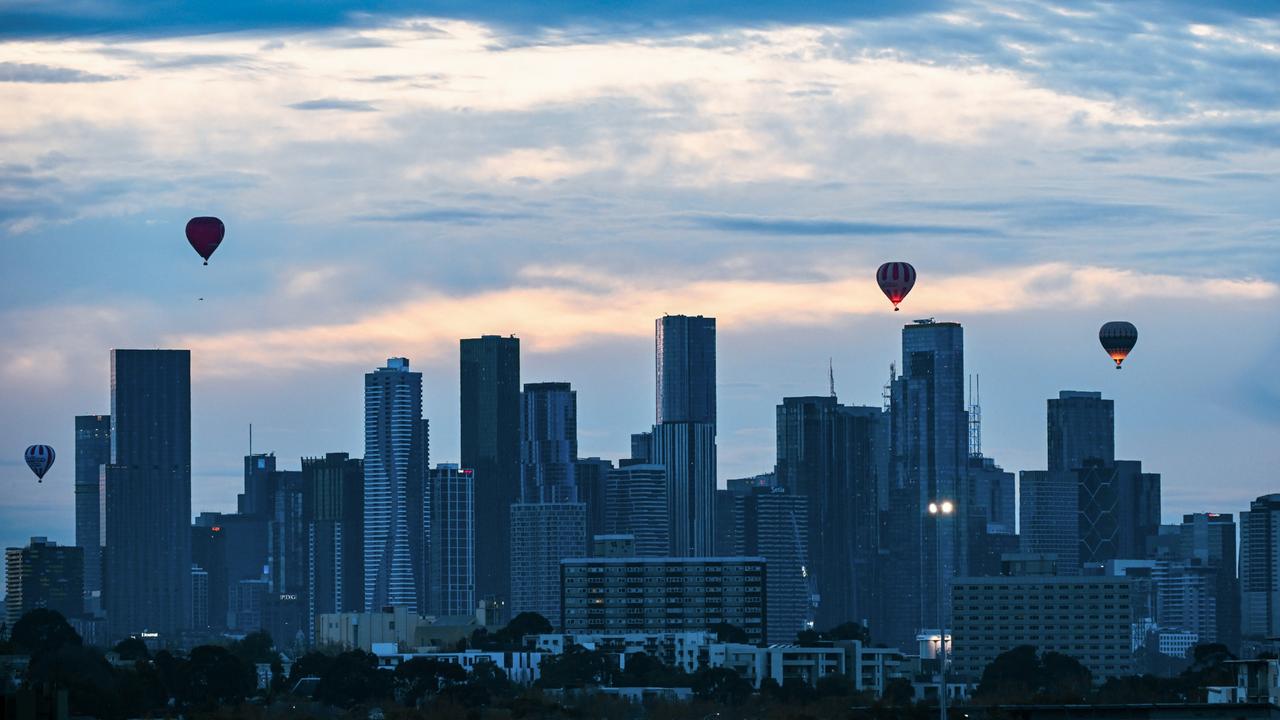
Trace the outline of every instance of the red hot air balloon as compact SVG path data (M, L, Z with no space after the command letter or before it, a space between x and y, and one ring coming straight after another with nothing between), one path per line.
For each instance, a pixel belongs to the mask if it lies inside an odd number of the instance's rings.
M186 225L186 236L190 244L204 260L204 265L208 265L208 259L218 247L223 239L225 232L224 222L215 217L193 217Z
M1099 330L1099 340L1104 349L1115 363L1116 370L1121 369L1121 365L1135 345L1138 337L1137 328L1132 324L1125 321L1112 321L1104 324Z
M879 287L893 305L895 312L899 310L899 304L911 290L916 279L916 272L913 266L905 262L886 262L880 266L877 272L877 280Z

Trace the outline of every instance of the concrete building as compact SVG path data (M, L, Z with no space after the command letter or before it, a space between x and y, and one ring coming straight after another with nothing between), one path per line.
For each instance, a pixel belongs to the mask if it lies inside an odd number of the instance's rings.
M513 683L529 687L540 678L539 666L545 654L537 652L512 652L471 650L455 652L400 652L394 643L375 643L371 649L379 669L394 671L401 663L420 658L460 665L469 675L477 666L488 665L500 671Z
M44 537L32 537L25 548L6 548L5 559L6 582L5 611L6 622L10 629L26 613L37 608L47 608L58 612L65 617L75 617L83 612L83 595L84 549L76 546L60 546Z
M562 562L563 605L561 627L565 633L654 633L707 630L724 621L744 630L752 643L762 643L767 636L766 617L766 565L763 557L594 558L568 559Z
M953 667L957 678L979 679L984 668L1000 654L1021 645L1032 645L1042 652L1053 651L1072 656L1088 668L1098 684L1110 677L1132 674L1131 626L1134 622L1134 583L1127 578L1107 577L1028 577L957 578L954 593L954 617L950 628L954 645Z

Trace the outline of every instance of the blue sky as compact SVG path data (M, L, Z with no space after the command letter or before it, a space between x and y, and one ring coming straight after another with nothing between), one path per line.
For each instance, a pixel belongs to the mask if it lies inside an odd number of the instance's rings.
M72 416L109 410L109 347L193 348L194 509L231 510L251 421L257 450L276 450L286 468L326 451L362 452L361 374L397 354L423 370L434 461L457 459L457 338L508 332L522 337L524 380L570 380L579 391L581 451L614 458L628 452L628 434L652 423L652 319L667 311L720 317L721 478L765 472L772 465L774 405L785 395L824 393L830 357L843 401L878 404L904 321L929 315L966 324L968 370L982 374L985 450L1010 471L1044 467L1044 400L1062 389L1099 389L1117 401L1118 452L1164 474L1165 518L1196 510L1239 512L1253 496L1276 490L1280 417L1280 208L1280 21L1272 4L956 2L807 4L685 3L182 3L0 1L0 449L0 543L14 546L35 533L72 541ZM882 260L911 260L922 278L900 314L890 313L870 278ZM1096 343L1096 327L1111 318L1135 321L1142 337L1127 370L1115 373ZM181 237L186 218L208 213L227 221L227 241L205 268ZM61 458L40 486L22 466L21 450L35 441L55 445Z

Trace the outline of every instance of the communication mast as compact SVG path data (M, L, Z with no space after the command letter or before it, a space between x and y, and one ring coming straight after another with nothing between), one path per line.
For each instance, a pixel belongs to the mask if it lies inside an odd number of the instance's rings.
M969 375L969 402L968 406L969 452L969 457L982 457L981 438L980 376L976 375Z
M835 398L836 394L834 378L833 363L832 359L829 356L829 393L831 398Z
M891 409L891 394L892 384L896 378L896 367L895 363L891 362L890 367L889 381L883 386L882 393L882 409L887 412Z

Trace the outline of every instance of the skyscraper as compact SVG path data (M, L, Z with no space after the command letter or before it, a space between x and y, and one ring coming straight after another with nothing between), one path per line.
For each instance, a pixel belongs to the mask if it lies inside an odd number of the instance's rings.
M475 570L475 512L474 473L469 469L461 469L455 464L439 464L430 473L431 497L430 590L429 612L436 615L470 615L476 611ZM492 531L486 527L486 534Z
M578 500L575 478L577 455L577 415L576 394L567 382L526 383L521 398L520 457L523 480L522 487L522 502L573 502Z
M1187 562L1207 567L1213 571L1213 592L1216 600L1215 605L1216 640L1226 644L1234 652L1238 649L1240 629L1240 601L1237 566L1236 524L1231 513L1195 513L1184 515L1179 530L1180 539L1179 554Z
M1022 549L1027 553L1052 554L1057 558L1057 572L1061 575L1078 575L1080 571L1080 540L1079 481L1076 473L1068 471L1022 471L1020 475L1020 536Z
M314 642L316 615L343 612L360 612L363 608L363 500L364 484L362 459L350 459L347 453L328 453L324 457L302 458L304 513L307 536L306 632L310 641Z
M907 325L902 330L903 374L891 383L892 413L889 518L888 527L893 536L888 543L887 595L895 599L885 610L890 642L904 648L912 645L918 630L936 626L940 614L949 616L950 578L969 573L968 557L971 515L967 490L968 418L964 400L963 330L959 323L926 320ZM929 502L953 501L955 510L950 516L931 516L925 511Z
M487 336L460 340L460 403L461 465L474 471L476 524L484 529L483 541L475 547L475 594L480 598L492 598L504 601L510 598L510 505L520 499L520 362L518 337Z
M1100 392L1060 391L1058 399L1048 399L1047 404L1047 427L1048 471L1073 470L1084 467L1087 460L1108 465L1114 461L1114 401L1103 399Z
M671 545L667 493L666 469L663 465L635 464L612 469L608 474L606 492L606 520L605 533L613 535L633 535L636 556L645 557L661 557L667 555Z
M716 424L716 319L701 316L667 315L655 320L656 342L656 423L684 422Z
M766 588L767 643L793 643L800 631L810 627L815 618L813 600L817 599L817 588L809 568L807 498L793 494L782 487L753 487L744 492L720 491L727 494L731 506L728 512L733 527L727 534L730 540L724 550L727 556L761 556L767 561Z
M78 547L63 547L42 537L33 537L25 548L7 548L5 559L6 581L6 621L10 629L26 613L37 608L46 608L57 611L67 618L79 616L82 612L83 596L83 549Z
M428 497L425 493L426 441L422 416L422 373L410 372L407 358L390 358L385 366L365 375L365 442L363 530L364 571L364 610L374 613L387 606L403 607L416 611L424 606L426 564L424 554Z
M83 584L85 596L85 611L93 613L100 611L102 602L103 546L105 530L105 468L111 462L110 417L104 414L75 417L76 446L75 451L75 482L76 546L82 548L84 557Z
M111 464L106 468L106 604L112 636L119 638L148 629L169 637L187 628L191 614L191 417L190 352L186 350L116 350L112 350Z
M579 502L537 502L533 503L517 503L511 506L512 569L510 610L513 616L522 612L537 612L555 625L559 623L561 606L560 567L561 559L586 557L586 505Z
M1275 540L1280 534L1280 494L1268 494L1255 499L1250 506L1250 510L1240 514L1240 563L1241 635L1247 639L1271 638L1280 635L1280 547Z

